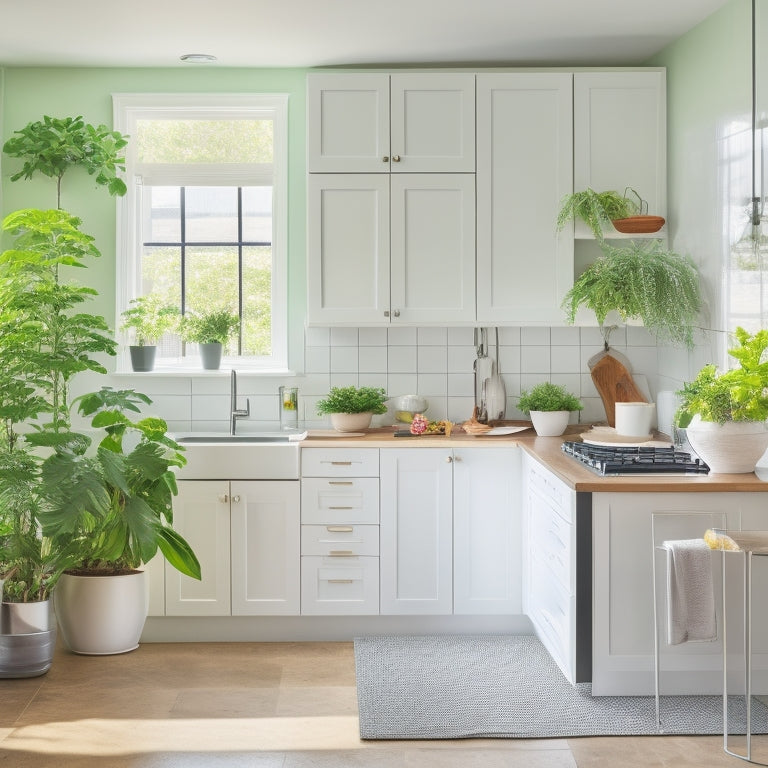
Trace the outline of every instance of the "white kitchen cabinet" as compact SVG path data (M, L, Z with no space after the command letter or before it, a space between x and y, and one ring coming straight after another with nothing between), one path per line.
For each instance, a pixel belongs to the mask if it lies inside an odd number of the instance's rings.
M523 462L525 521L525 568L523 608L534 626L537 635L570 682L577 682L577 600L576 493L550 471L528 455L524 453Z
M746 530L768 530L768 511L763 493L729 493L592 493L592 508L594 550L593 583L593 664L592 691L594 695L652 695L654 690L653 556L652 516L663 514L662 523L677 513L685 523L685 528L671 528L670 539L701 538L712 522L712 513L726 516L728 527ZM720 694L722 690L722 604L720 588L720 554L713 555L718 635L717 641L667 645L662 634L660 648L662 693L697 694ZM728 588L728 646L735 658L734 670L743 650L741 609L743 605L741 555L729 555ZM764 611L752 610L754 629L753 664L756 693L768 691L768 617ZM757 558L752 592L755 597L768 592L768 573L762 558ZM660 614L665 615L664 585L666 578L663 563L658 572Z
M461 73L310 73L307 80L308 118L308 168L310 173L362 173L475 172L474 75Z
M571 73L496 73L477 75L477 319L479 323L494 325L529 323L561 323L564 317L560 304L573 282L574 245L572 231L556 231L555 224L563 198L573 190L573 105Z
M373 174L311 174L308 181L308 323L312 324L440 324L475 321L475 191L473 174L405 174L391 177Z
M649 69L644 71L584 72L574 73L574 191L581 191L589 187L597 191L614 190L622 194L626 187L632 187L648 204L648 213L666 217L666 81L664 69ZM575 237L591 239L593 235L582 221L575 224Z
M452 452L450 448L426 448L382 449L380 455L381 486L380 531L380 610L382 614L452 614L452 501L453 491Z
M522 558L520 500L520 448L453 448L453 613L458 614L518 614L522 613L521 598Z
M342 448L302 448L301 555L301 612L305 615L350 615L379 614L379 450L367 448L358 449Z
M189 542L201 562L202 578L199 582L181 574L166 563L166 616L295 615L299 614L299 524L300 494L298 481L188 481L178 481L179 493L174 502L174 526Z

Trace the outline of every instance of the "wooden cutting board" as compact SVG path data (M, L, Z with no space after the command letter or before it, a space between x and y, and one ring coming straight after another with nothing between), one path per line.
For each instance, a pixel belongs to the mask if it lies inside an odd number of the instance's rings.
M615 402L647 402L646 398L636 385L629 370L621 361L609 354L604 354L591 368L591 375L596 388L603 402L608 423L611 427L615 427Z

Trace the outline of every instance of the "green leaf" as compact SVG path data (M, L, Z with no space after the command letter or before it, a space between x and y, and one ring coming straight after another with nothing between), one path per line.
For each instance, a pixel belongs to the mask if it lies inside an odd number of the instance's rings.
M168 562L181 573L197 580L201 580L201 568L198 560L188 543L177 532L170 528L164 527L160 529L160 536L158 542L159 547Z

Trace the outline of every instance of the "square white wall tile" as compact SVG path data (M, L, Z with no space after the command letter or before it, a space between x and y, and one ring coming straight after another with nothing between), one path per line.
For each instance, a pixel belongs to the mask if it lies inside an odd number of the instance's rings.
M388 377L386 373L365 373L361 372L359 375L359 387L367 387L382 388L387 392Z
M390 397L408 394L423 394L418 392L418 378L415 373L409 374L397 374L389 372L388 377L387 392Z
M505 346L500 346L499 355L499 366L502 374L509 373L521 373L521 350L520 346ZM495 349L493 353L495 355Z
M417 381L417 393L427 396L441 395L443 396L447 395L447 379L446 375L434 374L418 374Z
M524 327L520 329L520 342L521 346L533 346L550 345L550 327Z
M331 346L358 346L358 328L336 327L335 328L331 328L330 341Z
M580 350L580 346L556 346L554 345L550 347L550 365L552 374L578 373L581 369Z
M330 372L330 348L327 346L310 346L305 348L305 369L306 373L326 373Z
M330 328L314 327L309 327L305 329L305 342L306 346L328 346L330 343Z
M359 369L358 346L332 346L330 352L330 369L332 374L345 373L357 373Z
M230 401L228 395L200 395L192 398L191 403L191 417L193 421L214 420L228 420L230 411Z
M390 346L388 349L388 367L387 369L389 373L411 373L415 374L417 370L417 346Z
M357 386L359 385L358 378L358 374L355 372L342 372L338 373L331 373L330 378L330 387L342 387Z
M418 374L427 373L443 374L447 373L447 346L427 346L419 345L417 349L417 370Z
M447 329L447 341L448 345L470 345L474 346L474 329L470 327L451 327Z
M440 345L445 346L447 343L447 329L440 327L421 327L417 329L417 345Z
M470 397L474 398L474 378L473 374L461 373L452 374L450 372L447 376L447 392L449 397Z
M380 373L386 376L387 370L387 348L384 346L359 346L359 370L361 374L366 373Z
M447 347L447 371L450 373L465 373L473 370L473 365L476 358L476 352L475 348L471 346L460 345L454 346L452 345Z
M388 328L388 346L417 345L417 329L412 327L407 327L398 326Z
M551 330L550 342L553 346L558 345L562 345L579 346L580 342L580 329L575 326L567 326L565 327L552 327Z
M550 353L550 346L521 346L520 351L520 372L544 375L548 376L551 370Z
M446 418L455 423L460 423L467 420L471 417L474 405L474 397L447 397L447 414Z
M503 327L498 329L499 331L499 341L500 345L508 345L519 346L521 342L521 328L517 327ZM495 334L492 342L489 340L489 345L491 342L495 347Z
M359 328L359 344L362 346L387 346L387 328Z

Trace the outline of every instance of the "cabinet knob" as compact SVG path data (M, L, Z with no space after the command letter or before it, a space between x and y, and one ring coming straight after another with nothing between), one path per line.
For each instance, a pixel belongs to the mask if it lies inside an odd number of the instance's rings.
M392 161L395 162L400 162L401 159L399 155L393 155L392 157Z
M400 315L400 311L396 309L393 313L394 317L399 317Z
M388 163L389 161L389 156L383 156L382 161L384 163Z
M447 456L445 460L447 464L448 463L452 463L453 461L453 457L451 456Z
M222 503L228 503L229 499L229 498L228 494L224 493L226 494L221 494L218 496L218 500Z
M453 461L456 462L461 462L462 460L461 456L460 455L456 455L453 457Z
M238 503L242 500L241 499L240 495L236 495L232 496L232 502L234 503Z
M390 312L387 310L384 311L384 316L387 317L391 316L390 315Z

